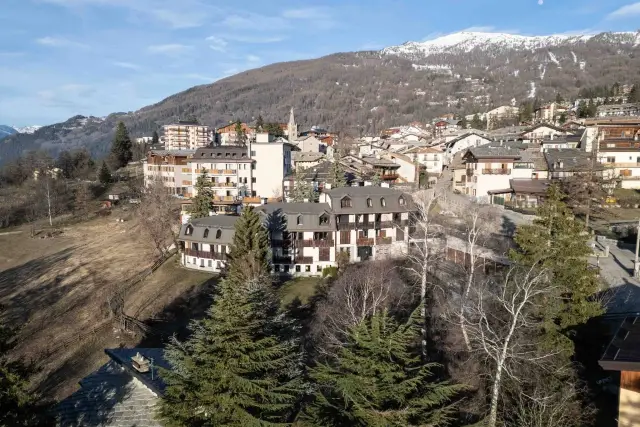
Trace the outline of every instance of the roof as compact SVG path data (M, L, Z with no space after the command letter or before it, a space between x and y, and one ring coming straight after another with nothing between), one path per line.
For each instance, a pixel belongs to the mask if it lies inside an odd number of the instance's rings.
M532 131L541 127L547 127L551 129L553 129L560 132L567 132L567 130L552 124L544 123L539 123L529 128L525 129L523 133L527 133Z
M306 152L294 151L291 156L293 161L300 162L311 162L319 160L325 157L323 153Z
M356 187L343 187L324 191L331 199L332 211L336 214L377 213L385 213L408 212L413 210L413 203L410 195L401 191L392 188L372 186L360 186ZM352 202L352 207L348 208L342 208L340 201L346 197L350 198ZM368 206L367 201L370 197L372 200L372 207ZM401 195L406 204L401 205L399 201ZM385 206L382 206L381 201L384 197Z
M545 194L550 183L550 181L545 179L535 180L537 179L510 179L510 186L514 193L521 194Z
M211 162L212 160L229 161L251 161L248 154L247 148L243 147L229 146L218 146L214 147L198 148L190 161L194 163L201 162Z
M255 210L267 215L269 219L272 215L281 216L286 224L286 230L291 231L333 231L332 223L331 206L327 203L308 203L301 202L297 203L277 203L262 205ZM325 214L326 223L320 224L320 217ZM282 222L276 220L278 223Z
M227 245L232 243L235 229L235 224L239 217L232 215L214 215L208 217L195 219L181 226L179 237L180 240L202 242L206 243ZM193 228L191 234L187 234L187 229L190 225ZM205 230L210 230L205 238ZM220 233L217 232L219 229Z
M454 145L458 142L470 136L474 136L487 140L487 141L491 141L492 140L484 136L474 132L467 132L447 142L446 145L450 147Z
M403 152L406 154L421 154L434 153L441 154L444 152L438 147L413 147Z
M640 371L640 318L635 316L627 316L624 320L606 349L599 363L602 368L606 370L623 371Z
M157 367L170 368L163 356L163 348L120 348L104 350L111 360L79 382L82 387L55 407L59 427L96 426L125 427L160 427L162 424L154 419L157 402L166 387L158 375ZM148 359L153 359L153 380L151 372L141 373L134 370L130 359L138 352Z
M477 147L473 147L468 149L465 155L470 154L477 159L495 158L499 158L520 159L523 154L522 150L512 148L508 147L494 146L481 146Z
M360 159L364 162L370 164L374 166L385 167L401 167L389 159L383 158L378 158L374 156L364 156Z
M575 149L547 149L544 154L548 167L549 171L566 171L587 170L593 166L595 170L604 168L599 162L593 162L589 153Z
M164 149L160 150L152 150L154 149L150 150L150 154L155 155L162 156L166 156L168 155L178 157L188 157L195 154L197 150L168 150Z
M332 170L333 166L333 162L329 160L325 160L325 161L304 170L303 178L308 181L325 182L333 182ZM365 175L359 170L355 168L353 164L346 164L342 161L346 182L350 183L354 181L361 181ZM285 178L288 179L295 179L295 174L291 174Z

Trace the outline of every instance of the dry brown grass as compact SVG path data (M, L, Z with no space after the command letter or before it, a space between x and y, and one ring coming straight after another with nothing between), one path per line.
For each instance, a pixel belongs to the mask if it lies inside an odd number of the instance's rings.
M104 348L137 343L137 339L114 331L106 304L107 297L119 286L151 265L155 260L153 246L141 231L136 219L118 224L113 217L100 218L63 228L63 235L55 238L30 238L28 227L20 228L21 234L0 234L0 302L5 308L5 321L20 328L15 354L36 361L42 371L34 377L34 385L48 397L60 398L75 390L77 381L105 362ZM174 300L182 292L206 280L208 276L178 269L173 261L169 261L158 272L134 287L125 297L125 312L142 320L152 316ZM82 336L98 325L105 326L90 336ZM61 348L60 344L70 341L70 345ZM75 337L83 338L74 342Z

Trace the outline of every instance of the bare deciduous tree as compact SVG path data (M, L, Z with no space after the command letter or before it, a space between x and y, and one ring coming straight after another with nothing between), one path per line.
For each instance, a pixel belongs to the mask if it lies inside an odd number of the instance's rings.
M350 329L369 316L373 315L381 310L398 308L404 300L410 298L409 290L391 261L376 261L351 266L332 284L327 294L326 300L319 304L312 328L318 350L331 355L333 349L342 344Z
M556 355L552 352L541 352L535 338L541 325L538 315L543 299L555 298L554 286L549 282L546 272L532 269L524 270L514 267L500 280L489 279L474 288L464 307L465 324L473 354L477 355L488 361L491 367L491 394L489 415L487 423L487 427L495 427L497 422L498 405L502 386L505 375L512 379L518 381L517 367L527 363L538 364Z
M148 187L141 203L138 211L142 227L148 235L160 256L166 256L171 243L176 244L178 234L176 227L178 216L173 197L169 194L161 181L155 181Z

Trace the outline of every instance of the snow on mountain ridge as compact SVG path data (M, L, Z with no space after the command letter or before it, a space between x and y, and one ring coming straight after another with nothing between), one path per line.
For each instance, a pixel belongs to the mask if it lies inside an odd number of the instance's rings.
M595 34L571 35L526 36L515 34L484 32L463 31L442 36L435 39L422 42L407 42L402 45L388 47L382 50L382 54L410 55L421 54L426 56L451 51L458 51L469 52L476 48L486 49L492 47L511 49L539 49L569 43L573 44L587 41L599 35ZM634 41L640 40L640 33L630 32L623 32L619 33L604 33L614 36L634 36Z
M32 134L42 127L43 126L35 125L31 125L33 126L18 127L14 127L14 128L18 133L27 134Z

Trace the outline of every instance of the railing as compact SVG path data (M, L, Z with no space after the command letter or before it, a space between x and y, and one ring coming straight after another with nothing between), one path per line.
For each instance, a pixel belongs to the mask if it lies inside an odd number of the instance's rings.
M389 173L381 175L381 179L384 180L394 180L398 179L399 175L400 174L394 173Z
M507 175L511 174L511 169L482 169L482 174L487 175Z
M378 237L376 240L376 244L379 245L388 245L392 243L392 238L390 237Z
M455 181L455 186L465 186L466 182L467 181Z
M403 220L394 220L393 222L394 226L399 227L405 227L409 225L409 220L405 220L407 219Z
M352 222L347 222L345 223L338 223L337 225L337 229L342 231L355 230L356 228L356 223Z
M214 202L233 202L237 201L237 200L236 196L214 196L213 199Z
M313 264L313 257L296 257L293 261L297 264Z
M227 260L227 254L223 253L204 251L195 250L187 248L185 250L185 255L200 258L220 260Z
M373 246L374 244L374 239L372 238L360 238L356 239L356 244L359 246Z
M474 169L467 168L466 171L466 175L469 176L473 176L474 172Z
M235 170L223 169L213 169L208 173L211 175L235 175L236 173L236 171Z
M298 247L323 247L321 248L331 247L335 244L333 240L319 239L318 240L314 239L306 239L304 240L295 240L294 245Z
M635 162L629 162L627 163L602 163L604 167L611 168L640 168L640 163Z
M260 197L243 197L242 200L243 203L261 203L261 201Z
M237 185L237 183L233 182L212 182L211 185L213 187L225 187L223 188L234 187L234 189Z

